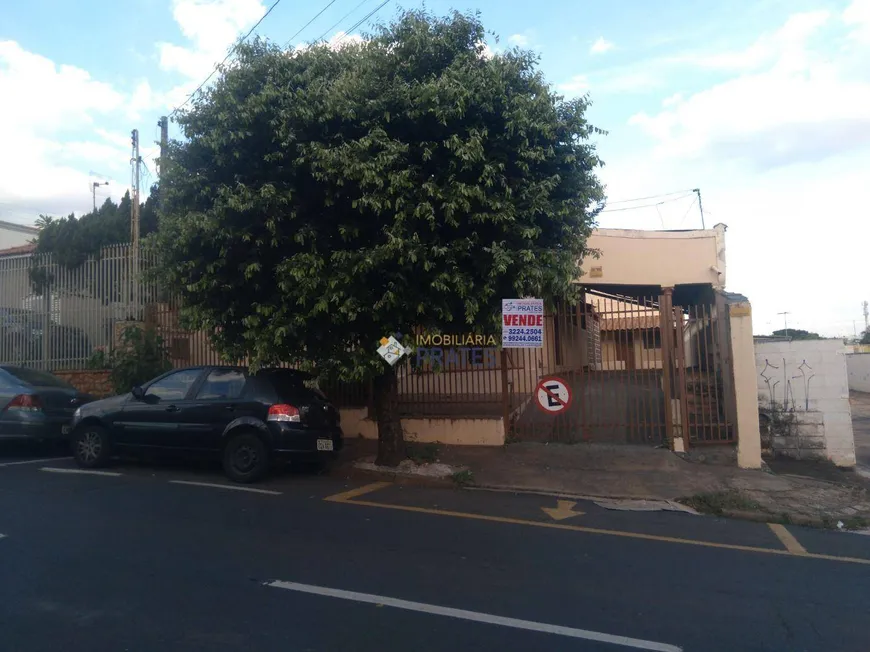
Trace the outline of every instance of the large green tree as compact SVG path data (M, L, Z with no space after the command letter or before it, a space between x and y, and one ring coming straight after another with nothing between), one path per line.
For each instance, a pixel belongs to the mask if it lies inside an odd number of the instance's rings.
M589 139L597 131L586 121L587 98L565 100L554 93L538 70L536 55L516 49L490 57L483 46L485 31L477 16L456 13L441 19L422 11L409 11L359 44L333 49L323 45L290 53L261 39L238 48L238 58L179 120L185 139L172 143L161 186L166 204L157 230L166 283L180 291L187 324L212 332L216 346L229 357L247 356L253 365L300 359L344 380L373 378L379 437L378 463L393 465L404 459L404 441L396 409L396 372L376 354L379 338L397 331L494 329L498 323L501 298L532 296L553 300L569 298L604 191L594 172L601 163Z

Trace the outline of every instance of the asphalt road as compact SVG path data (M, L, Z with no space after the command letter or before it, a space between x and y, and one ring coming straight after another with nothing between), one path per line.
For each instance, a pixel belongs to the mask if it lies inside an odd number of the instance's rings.
M246 490L230 489L217 469L172 465L119 464L98 475L76 473L70 459L46 459L38 452L0 451L0 565L0 649L4 652L159 652L432 651L438 650L549 651L695 650L704 652L783 651L866 652L870 647L870 536L789 528L779 535L768 525L678 514L610 511L584 501L564 506L558 521L541 508L557 508L556 498L357 483L291 472Z

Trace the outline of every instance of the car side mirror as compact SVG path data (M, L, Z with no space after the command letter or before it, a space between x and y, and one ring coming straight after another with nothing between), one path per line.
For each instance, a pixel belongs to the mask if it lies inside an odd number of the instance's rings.
M134 386L131 391L133 397L138 400L143 400L145 396L145 392L141 386Z

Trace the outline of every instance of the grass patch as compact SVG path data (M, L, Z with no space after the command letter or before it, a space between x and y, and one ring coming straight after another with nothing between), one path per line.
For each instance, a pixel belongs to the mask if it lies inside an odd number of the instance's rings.
M696 494L678 501L688 506L700 513L709 514L720 516L729 511L758 511L762 509L760 504L743 496L738 490L728 490Z
M406 443L406 451L407 457L417 464L422 464L433 463L438 460L439 446L435 443L417 444L419 443Z
M453 481L456 485L460 487L469 485L473 484L474 480L473 474L471 470L465 470L454 473L451 477Z

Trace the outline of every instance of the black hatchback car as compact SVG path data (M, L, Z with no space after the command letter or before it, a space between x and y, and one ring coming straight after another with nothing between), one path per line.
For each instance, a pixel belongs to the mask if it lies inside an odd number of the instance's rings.
M72 423L71 437L74 459L83 468L95 468L105 465L116 452L173 451L183 455L198 454L221 456L227 477L238 482L254 482L266 474L273 460L305 455L330 456L342 448L343 440L338 411L319 390L308 387L305 383L311 376L301 371L289 369L264 369L252 374L240 367L205 366L173 370L126 394L89 403L76 410Z

